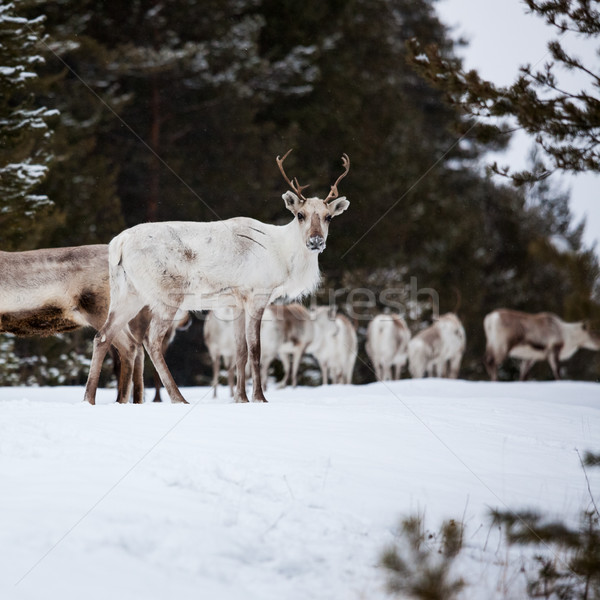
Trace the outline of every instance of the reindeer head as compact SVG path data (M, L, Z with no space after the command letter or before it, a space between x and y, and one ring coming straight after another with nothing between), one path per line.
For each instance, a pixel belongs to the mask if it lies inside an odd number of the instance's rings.
M594 329L592 323L589 321L583 321L581 324L581 329L582 347L592 350L600 350L600 330Z
M331 219L346 210L350 204L345 197L338 198L337 185L348 172L350 167L350 162L346 153L341 157L345 170L338 178L327 197L323 200L317 197L307 198L301 193L308 185L300 186L297 177L290 181L283 168L283 162L291 151L291 149L281 158L277 156L276 161L283 176L293 191L288 191L282 195L287 207L294 215L300 229L302 237L308 250L314 252L322 252L325 248L329 225Z

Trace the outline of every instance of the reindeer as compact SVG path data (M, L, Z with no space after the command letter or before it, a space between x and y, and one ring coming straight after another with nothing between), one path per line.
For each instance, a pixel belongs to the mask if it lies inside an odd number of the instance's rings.
M313 339L314 329L309 311L302 305L297 303L290 304L276 304L267 307L263 316L261 328L261 361L262 373L261 378L265 391L267 382L267 372L270 364L277 356L281 360L284 370L284 376L279 385L280 389L286 387L290 379L293 387L297 387L297 376L302 356Z
M286 387L291 372L292 386L297 387L297 374L301 358L313 337L313 326L307 310L300 304L278 305L266 306L261 323L261 379L263 391L267 391L267 375L270 364L278 357L284 366L284 376L279 387ZM206 318L204 331L205 339L213 365L213 381L214 397L216 397L216 387L221 358L228 372L228 380L232 397L234 395L233 386L235 375L235 356L234 311L231 307L213 310ZM250 366L246 364L246 377L251 376Z
M414 336L409 343L409 370L413 378L420 378L426 375L440 377L457 378L466 346L466 336L464 328L459 318L453 313L446 313L431 325Z
M108 264L108 244L46 249L21 252L0 252L0 271L3 275L0 291L0 333L10 333L20 337L31 336L48 336L71 331L84 327L100 328L107 318L110 294ZM112 343L117 352L112 354L119 380L117 401L127 403L130 396L132 383L134 403L142 403L144 395L143 378L143 349L140 341L127 334L119 334ZM133 331L145 331L149 314L143 311L132 325ZM189 315L185 315L169 333L163 353L177 330L189 323ZM154 401L160 401L159 387L157 385Z
M278 226L243 217L215 222L177 222L145 223L126 230L109 243L109 261L111 300L107 321L94 338L94 349L84 399L94 404L102 362L112 341L140 311L149 306L152 315L144 345L172 401L186 403L167 366L160 350L166 333L178 310L205 310L229 305L237 309L235 324L237 382L234 397L236 402L248 402L245 387L245 365L249 355L253 381L253 401L266 402L261 383L260 362L260 329L263 313L267 305L279 297L295 298L311 292L319 283L318 255L324 250L330 221L349 207L348 199L338 196L338 184L347 174L351 163L345 154L342 158L344 169L325 199L304 196L297 178L289 180L282 165L289 153L276 160L281 174L292 189L281 196L294 218L288 225Z
M321 306L311 310L311 318L314 324L314 334L313 339L307 349L308 353L314 356L318 363L321 371L322 379L322 384L325 385L329 383L330 367L332 367L335 361L335 356L336 338L339 332L335 320L334 311L328 306Z
M84 327L91 327L97 330L102 326L108 313L109 298L108 245L85 246L36 250L23 252L0 252L0 270L2 277L0 288L0 332L13 334L17 336L48 336L71 331ZM118 402L127 402L130 395L132 378L134 387L134 403L143 402L143 353L132 337L120 332L111 342L117 350L120 369Z
M366 351L374 367L376 376L379 381L384 381L400 378L402 369L407 361L408 344L410 339L410 331L403 318L395 314L380 314L375 316L369 324L367 331Z
M223 308L218 308L208 313L204 323L204 340L208 349L211 360L213 372L212 387L213 385L213 398L217 398L217 389L221 360L228 373L228 382L231 396L234 396L235 360L235 354L236 350L235 339L235 335L233 323L234 311L230 306Z
M323 385L328 385L330 378L333 383L351 383L353 369L356 360L358 343L355 329L347 318L342 315L335 316L329 306L321 306L311 311L311 318L314 323L315 334L311 343L307 348L307 352L313 355L319 364L321 371Z
M332 367L334 383L348 384L352 384L352 377L358 352L358 336L355 328L348 318L341 314L336 315L336 323L338 331L337 342L338 351L336 356L337 358Z
M508 356L521 360L519 380L525 380L535 362L547 360L556 380L560 380L559 371L559 363L569 359L580 348L600 351L600 333L591 331L585 322L566 323L553 313L545 312L533 314L507 309L496 309L484 317L484 328L487 340L486 347L485 364L491 379L497 381L498 367Z

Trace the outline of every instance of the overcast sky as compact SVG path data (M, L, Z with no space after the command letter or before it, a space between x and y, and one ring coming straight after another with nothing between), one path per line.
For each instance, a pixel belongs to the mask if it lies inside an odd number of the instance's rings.
M470 44L458 53L463 57L465 68L477 69L481 76L498 84L510 84L516 78L519 66L527 64L540 67L549 60L547 42L555 36L556 30L539 17L527 13L527 6L520 0L439 0L436 5L441 21L453 28L452 37L465 37ZM596 251L600 253L600 176L587 174L575 176L553 175L553 181L571 191L571 207L577 223L585 215L587 223L585 238L588 245L596 244ZM561 40L565 47L583 59L596 73L600 71L600 60L596 51L598 44L580 39L573 33L567 33ZM509 164L516 169L522 169L533 143L524 133L515 137L508 152L494 158L500 165ZM574 84L573 80L565 77L565 83ZM580 87L584 84L582 80L574 83Z

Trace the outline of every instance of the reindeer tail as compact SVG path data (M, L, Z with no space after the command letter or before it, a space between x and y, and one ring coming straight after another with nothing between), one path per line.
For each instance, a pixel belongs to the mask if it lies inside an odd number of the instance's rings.
M122 258L122 253L123 245L125 240L125 236L121 234L117 236L110 242L109 247L109 267L114 267L118 266L121 262Z
M109 264L109 272L111 291L111 299L115 294L118 295L126 289L127 283L127 277L122 262L123 247L126 237L125 235L121 234L111 240L109 247L109 254L108 258Z

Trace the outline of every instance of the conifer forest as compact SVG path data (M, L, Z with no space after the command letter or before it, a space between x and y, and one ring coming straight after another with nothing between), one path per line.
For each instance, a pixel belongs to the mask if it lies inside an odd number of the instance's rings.
M582 242L583 224L572 217L568 190L560 183L560 174L514 181L486 169L485 152L505 148L511 137L507 127L490 130L488 121L462 106L423 69L421 49L435 48L435 58L460 71L459 41L437 15L434 0L100 0L17 0L0 6L0 251L15 251L107 243L127 227L150 221L211 221L243 215L278 225L291 220L281 197L287 188L274 159L292 149L285 168L314 194L324 197L342 170L341 155L348 154L353 168L340 186L352 206L332 227L320 264L323 280L310 304L335 304L358 328L360 347L354 383L374 381L363 341L369 317L387 309L402 314L414 334L428 324L436 313L457 311L466 329L467 345L460 378L485 380L483 318L500 306L530 312L551 311L567 321L587 320L600 330L600 272L597 253ZM48 338L0 336L0 384L85 384L94 332L90 329ZM166 357L178 385L196 385L210 381L211 367L203 341L203 314L197 314L189 330L179 332ZM600 376L600 353L583 350L566 363L569 378L597 381ZM553 378L546 362L538 364L531 376L541 379ZM500 377L515 378L516 366L506 363ZM540 156L534 152L524 170L535 172Z

